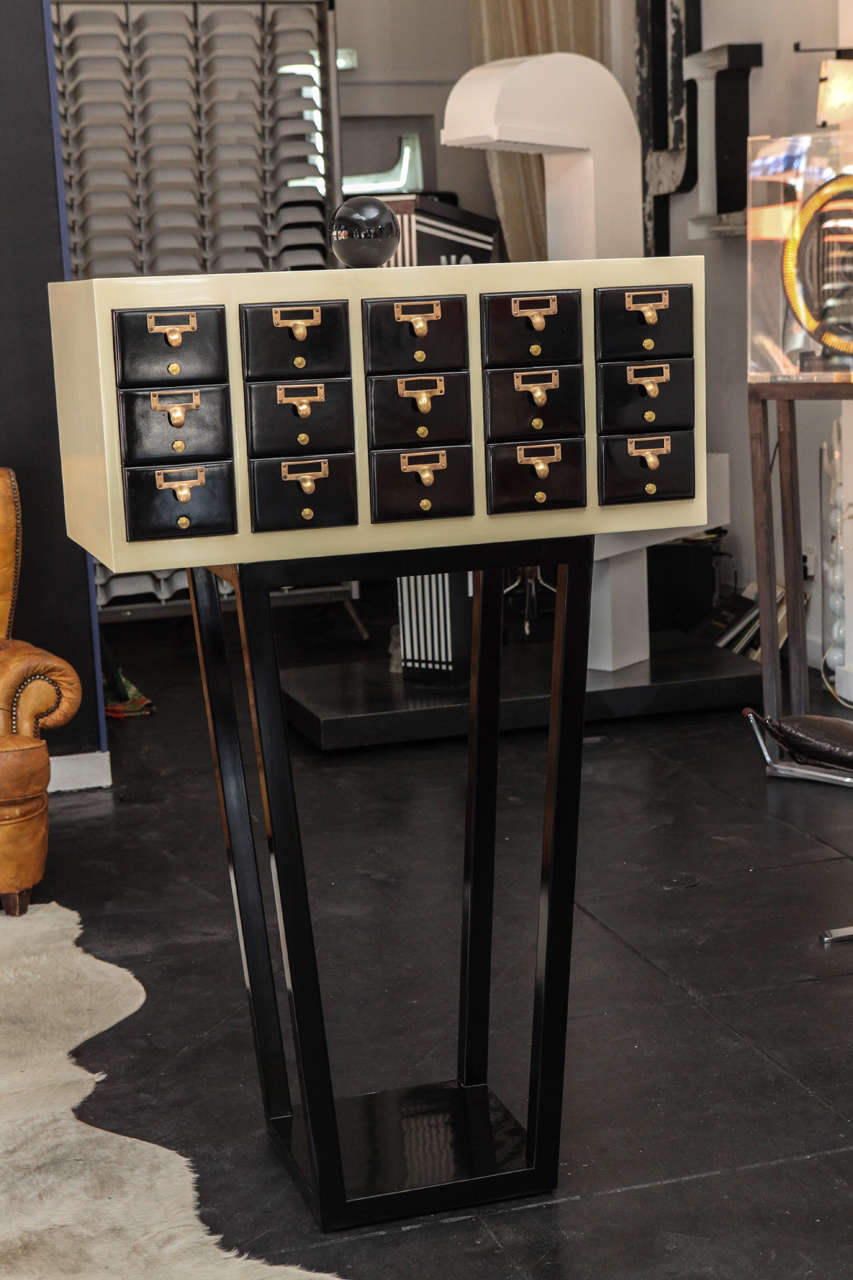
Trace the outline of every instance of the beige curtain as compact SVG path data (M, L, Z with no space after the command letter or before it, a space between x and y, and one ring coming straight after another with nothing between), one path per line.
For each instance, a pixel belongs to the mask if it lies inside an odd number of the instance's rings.
M470 0L473 65L505 58L561 51L574 52L600 60L603 56L603 5L600 0ZM487 158L491 183L510 258L515 261L544 259L546 255L546 233L542 156L488 151Z

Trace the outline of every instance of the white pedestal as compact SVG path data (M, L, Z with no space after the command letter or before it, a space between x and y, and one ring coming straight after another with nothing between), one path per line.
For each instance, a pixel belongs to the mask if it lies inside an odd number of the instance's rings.
M596 561L593 576L588 667L597 670L614 671L649 658L649 627L646 546L639 549Z

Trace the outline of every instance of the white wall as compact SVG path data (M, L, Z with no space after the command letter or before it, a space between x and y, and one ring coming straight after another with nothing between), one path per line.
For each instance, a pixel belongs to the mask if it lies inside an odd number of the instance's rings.
M742 584L753 578L755 569L746 391L746 245L744 239L687 240L687 219L696 212L696 191L671 199L672 253L701 252L705 254L708 287L707 334L709 448L727 451L731 457L732 521L727 547L735 555ZM703 48L730 43L762 42L763 66L750 72L750 132L779 136L814 130L820 55L797 54L792 50L795 40L810 46L835 46L837 39L837 0L723 0L703 4ZM818 496L818 449L838 411L836 404L797 406L804 546L820 547ZM810 661L817 662L820 642L819 577L815 582L809 616Z
M494 204L489 184L484 153L440 147L438 140L446 99L453 84L472 64L467 0L337 0L338 46L358 50L359 67L340 74L342 117L431 117L434 123L439 189L457 191L463 208L494 217Z

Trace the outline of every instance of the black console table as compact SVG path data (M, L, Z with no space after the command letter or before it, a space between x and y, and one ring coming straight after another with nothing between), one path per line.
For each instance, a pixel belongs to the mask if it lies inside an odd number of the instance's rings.
M282 584L340 580L341 559L273 562L190 571L192 605L264 1106L269 1133L324 1228L341 1228L549 1191L557 1182L571 945L593 538L558 540L350 557L346 572L362 580L450 569L475 571L471 672L468 782L462 882L462 950L456 1079L344 1099L334 1098L269 594ZM488 1087L488 1051L503 583L502 568L519 562L523 553L556 568L557 590L528 1116L516 1119ZM222 613L214 575L226 577L235 590L298 1069L298 1102L290 1090L233 691L227 663Z

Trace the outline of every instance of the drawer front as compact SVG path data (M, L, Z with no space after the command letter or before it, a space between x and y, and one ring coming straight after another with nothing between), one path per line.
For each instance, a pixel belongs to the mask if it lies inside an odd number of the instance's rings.
M230 407L228 388L224 386L202 387L182 390L171 387L154 390L122 390L119 394L119 416L125 465L133 466L159 462L174 465L184 462L206 461L229 456L232 451Z
M456 295L421 299L379 299L363 300L363 311L365 342L365 368L368 373L416 374L420 371L435 373L447 370L460 370L468 365L468 350L465 297Z
M127 468L124 473L127 535L129 541L149 540L234 533L236 528L233 470L231 461L205 464L197 467L173 467L161 469L150 467Z
M693 293L690 284L649 288L596 290L596 350L598 359L650 359L654 356L690 356L693 351Z
M481 314L483 361L485 365L528 366L573 363L581 360L582 353L580 292L573 290L542 294L488 294L481 297Z
M693 360L680 358L656 363L646 361L635 363L603 363L598 366L598 430L603 433L659 432L663 430L689 429L695 425Z
M281 379L291 377L320 377L347 374L350 370L350 352L347 302L341 300L313 303L247 304L240 307L244 373L248 379Z
M544 370L487 370L484 378L486 435L491 440L521 441L546 437L582 435L584 431L584 405L583 366L563 365Z
M420 450L410 452L378 451L370 455L373 522L465 516L473 514L472 458L470 447L457 445L444 449ZM425 482L428 475L432 475L432 483Z
M283 459L264 459L250 461L253 531L266 531L350 525L357 523L355 459L352 453L319 457Z
M126 387L145 386L199 385L227 381L227 367L224 308L207 306L180 310L173 308L158 310L137 309L113 312L117 385Z
M493 513L546 510L550 508L583 507L586 503L586 446L582 438L532 444L492 444L487 447L487 476L489 511Z
M461 444L470 441L470 395L468 374L460 371L426 376L372 376L367 379L368 422L371 448L417 448L429 444Z
M693 498L695 491L694 466L694 437L692 432L683 431L662 436L607 436L599 440L599 487L601 504L640 503Z
M353 447L353 422L352 387L350 379L329 379L318 383L296 382L263 382L246 384L246 413L249 450L253 456L283 458L306 454L352 451Z

